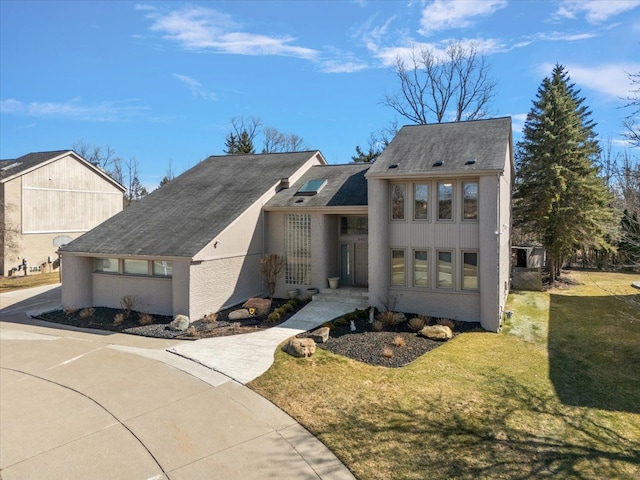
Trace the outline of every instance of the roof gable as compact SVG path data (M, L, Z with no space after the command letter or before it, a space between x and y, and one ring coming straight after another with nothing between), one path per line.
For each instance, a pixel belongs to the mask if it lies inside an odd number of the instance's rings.
M307 162L317 156L320 162L325 161L317 150L304 152L252 155L211 156L139 201L64 247L60 251L116 255L140 255L174 257L193 257L236 218L283 178L291 176Z
M448 123L407 126L403 126L384 151L373 164L367 176L394 177L422 174L455 174L503 170L511 149L511 117L504 117L495 119Z

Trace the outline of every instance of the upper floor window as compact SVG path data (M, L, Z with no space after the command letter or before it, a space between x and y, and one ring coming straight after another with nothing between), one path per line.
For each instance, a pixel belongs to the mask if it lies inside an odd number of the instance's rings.
M463 198L463 213L462 211L463 220L478 220L478 182L462 182Z
M340 233L343 235L366 235L368 232L368 217L364 216L347 216L341 217L340 224Z
M405 208L406 188L406 184L392 184L391 189L391 220L405 220Z
M438 185L438 220L453 220L453 184L450 182L439 182Z
M429 196L429 188L428 184L414 184L414 220L428 220Z

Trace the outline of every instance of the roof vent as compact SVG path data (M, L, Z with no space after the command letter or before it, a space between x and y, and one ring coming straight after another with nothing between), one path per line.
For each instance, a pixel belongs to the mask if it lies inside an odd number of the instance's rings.
M437 161L431 166L435 167L439 167L443 166L443 164L444 162L440 160L441 161Z
M477 162L476 161L475 159L470 159L472 160L467 160L465 163L465 165L473 165Z
M388 169L394 169L398 168L399 164L395 163L397 164L393 164L389 165Z
M276 192L278 192L284 189L288 189L290 187L290 183L288 178L281 178L279 183L277 187L276 188Z
M300 198L301 199L298 199L294 202L297 203L303 203L304 199Z

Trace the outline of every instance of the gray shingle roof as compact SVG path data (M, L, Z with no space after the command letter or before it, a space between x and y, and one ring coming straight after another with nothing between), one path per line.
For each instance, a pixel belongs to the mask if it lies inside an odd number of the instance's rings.
M291 207L296 208L317 207L352 206L367 206L367 185L365 175L371 164L350 164L348 165L331 165L315 166L311 168L294 184L278 193L264 206L269 207ZM315 196L299 196L295 193L309 180L327 180L326 184Z
M13 176L40 164L70 151L71 150L61 150L57 151L30 153L22 156L16 159L4 160L0 161L0 180ZM16 165L14 166L3 171L3 169L12 165Z
M145 255L163 257L193 257L261 196L276 185L280 179L289 177L319 151L257 155L211 156L162 187L62 248L62 252L68 252L117 255Z
M368 173L372 176L387 176L391 177L420 174L439 174L496 170L504 169L511 140L511 117L462 122L407 126L402 127L392 141L374 163ZM442 166L435 166L436 162L442 162ZM388 168L393 165L398 165L394 168ZM476 160L471 164L467 163Z

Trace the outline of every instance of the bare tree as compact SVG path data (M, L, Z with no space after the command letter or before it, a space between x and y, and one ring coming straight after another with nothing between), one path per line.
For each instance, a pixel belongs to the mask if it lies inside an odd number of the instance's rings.
M442 53L429 46L412 47L409 57L409 64L398 55L393 70L400 84L400 91L395 94L386 94L382 103L416 124L439 123L445 120L449 112L453 112L455 122L484 118L495 94L496 84L489 76L489 65L484 54L480 52L477 42L467 43L456 41L448 44Z
M134 200L138 200L148 194L147 189L142 184L139 179L140 174L138 161L134 158L131 158L124 162L124 176L126 180L126 184L122 184L126 186L125 199L125 207L130 206Z
M233 117L231 120L232 133L236 138L240 138L245 132L250 143L255 143L256 137L260 134L260 130L262 126L262 120L258 117L252 116L246 117L242 116L240 117Z
M9 219L17 208L14 204L6 202L3 199L0 203L0 253L3 257L3 261L7 261L7 256L11 253L19 251L19 242L21 231L21 227L11 222Z
M625 136L629 141L631 145L637 148L640 148L640 121L638 118L640 115L640 73L634 74L627 74L631 83L631 89L629 95L625 99L628 103L623 107L628 108L632 108L632 112L627 116L623 122L624 127L627 129Z
M110 145L102 146L90 144L81 139L73 143L73 150L90 163L102 169L107 172L111 172L116 164L122 160L116 155L116 152Z
M173 168L172 159L169 159L168 164L167 170L164 177L160 180L159 187L160 187L168 183L173 180L176 176L175 172Z
M262 153L293 152L304 150L306 147L303 138L295 134L285 134L274 127L268 126L263 129L263 148Z
M394 119L389 125L375 132L370 133L366 148L368 150L363 150L358 144L356 147L356 154L352 156L352 163L370 163L376 160L379 156L389 144L398 131L398 127L397 120Z

